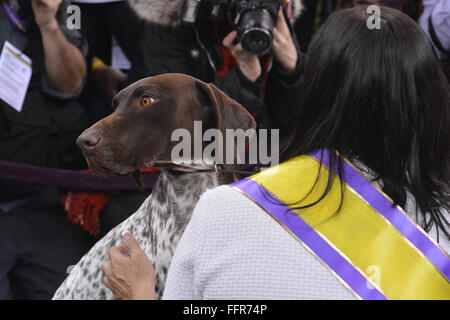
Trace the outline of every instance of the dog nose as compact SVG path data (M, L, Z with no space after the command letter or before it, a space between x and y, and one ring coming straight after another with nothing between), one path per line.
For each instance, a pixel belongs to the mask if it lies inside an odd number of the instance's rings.
M94 130L87 130L81 134L78 138L76 142L78 146L82 149L90 149L95 147L100 141L100 135Z

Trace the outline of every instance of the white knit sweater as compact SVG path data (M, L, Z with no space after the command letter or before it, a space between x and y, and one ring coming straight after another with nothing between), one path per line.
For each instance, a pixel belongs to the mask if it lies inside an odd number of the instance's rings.
M194 211L193 216L184 233L177 248L169 272L163 299L355 299L354 295L321 263L271 217L257 205L239 192L227 186L222 186L203 193ZM450 243L441 232L440 244L449 253ZM431 230L430 235L436 240L436 230ZM413 213L410 218L416 218Z

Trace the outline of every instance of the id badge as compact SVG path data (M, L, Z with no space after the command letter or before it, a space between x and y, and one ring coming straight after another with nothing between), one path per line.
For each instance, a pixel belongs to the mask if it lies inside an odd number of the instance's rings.
M0 98L14 109L19 112L22 110L23 105L32 74L32 60L6 40L5 42L0 57Z

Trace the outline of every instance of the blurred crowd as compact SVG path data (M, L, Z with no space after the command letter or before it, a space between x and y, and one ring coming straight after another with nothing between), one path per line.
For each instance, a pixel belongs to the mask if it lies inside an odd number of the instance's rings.
M450 69L450 0L294 0L282 5L276 16L272 49L269 53L259 56L248 53L237 40L237 33L227 19L200 19L190 24L182 23L178 13L182 0L172 1L169 7L164 0L135 1L134 8L128 1L0 0L0 161L58 169L81 170L88 168L75 142L76 138L86 128L112 112L110 105L113 96L128 85L145 77L174 72L188 74L215 85L246 108L256 118L259 128L280 128L281 136L290 136L292 127L291 116L300 103L303 85L304 59L313 34L333 11L352 6L374 4L393 7L406 13L420 25L431 41L447 75ZM100 229L94 236L68 220L62 202L64 190L51 186L4 180L0 175L0 299L49 299L67 275L67 266L75 264L100 237L135 211L149 193L129 192L116 195L99 209ZM74 16L79 12L69 5L78 5L80 16Z

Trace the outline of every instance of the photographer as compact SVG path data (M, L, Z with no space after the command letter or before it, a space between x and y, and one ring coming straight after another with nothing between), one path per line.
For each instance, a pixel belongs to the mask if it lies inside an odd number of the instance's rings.
M292 33L292 29L287 19L287 11L292 12L291 22L300 14L302 5L300 1L288 4L284 11L282 5L274 12L272 53L274 57L271 63L270 55L259 56L250 54L244 50L241 43L236 43L237 32L230 21L229 1L223 10L225 11L222 19L210 19L208 5L215 4L203 0L198 18L192 23L184 23L180 13L185 1L175 1L169 6L165 0L132 1L133 11L126 2L113 3L105 13L110 29L131 62L132 66L124 86L142 78L163 73L175 72L188 74L207 82L213 82L228 95L240 103L259 120L261 126L283 128L291 109L298 105L299 93L301 86L301 73L302 59ZM271 0L278 6L278 0Z
M87 50L84 40L78 32L66 28L66 8L69 2L58 0L0 0L0 160L43 167L75 169L82 167L84 163L74 140L84 128L85 120L84 109L74 101L83 86L86 70L84 56ZM67 265L74 264L89 247L92 240L90 236L68 222L61 201L61 195L56 187L33 185L0 179L0 299L49 299L65 277Z

